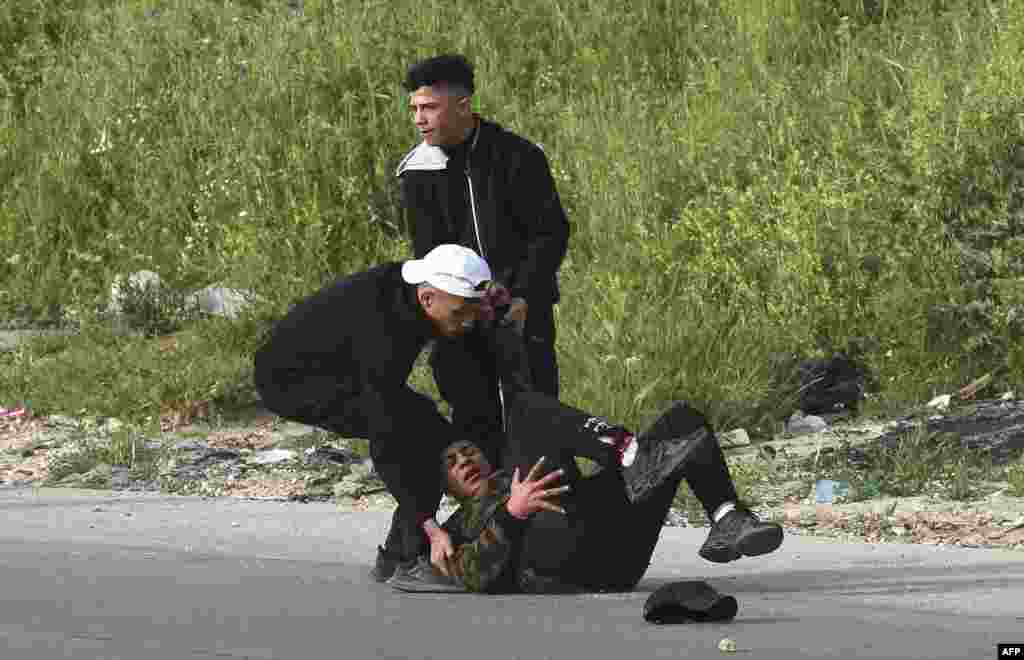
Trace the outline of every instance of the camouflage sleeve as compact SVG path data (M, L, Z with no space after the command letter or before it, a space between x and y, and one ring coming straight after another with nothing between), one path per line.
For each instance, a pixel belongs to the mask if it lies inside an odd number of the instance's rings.
M506 500L501 500L501 506L494 511L475 537L455 546L455 552L450 564L453 576L468 590L474 592L485 592L502 573L513 559L522 532L523 522L509 515L504 506Z

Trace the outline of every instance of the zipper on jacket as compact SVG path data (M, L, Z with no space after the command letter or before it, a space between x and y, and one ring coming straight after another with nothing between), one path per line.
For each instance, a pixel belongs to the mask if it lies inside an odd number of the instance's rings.
M472 143L467 151L464 169L464 172L468 186L470 205L476 239L480 255L485 260L488 258L483 247L476 210L474 190L470 173L470 164L472 153L475 149L480 133L480 127L478 123L475 133L474 138Z
M479 227L476 209L474 190L467 162L467 168L465 174L468 186L471 212L477 244L482 258L487 259L486 253L483 247Z

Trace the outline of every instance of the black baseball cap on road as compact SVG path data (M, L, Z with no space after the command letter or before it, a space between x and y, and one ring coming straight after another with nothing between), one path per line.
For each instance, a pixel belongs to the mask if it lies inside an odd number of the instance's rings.
M643 613L644 619L651 623L660 624L729 621L735 618L739 605L733 596L721 594L705 582L699 581L682 581L667 584L654 590L645 603Z

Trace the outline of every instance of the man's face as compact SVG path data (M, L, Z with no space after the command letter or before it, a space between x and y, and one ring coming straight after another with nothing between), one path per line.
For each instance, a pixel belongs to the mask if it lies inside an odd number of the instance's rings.
M447 474L447 484L448 492L458 498L473 497L482 494L486 486L486 478L492 474L491 466L479 448L474 444L468 441L459 441L451 445L446 449L444 457Z
M449 95L444 89L433 86L423 86L410 95L409 107L412 113L414 123L423 139L431 146L454 145L465 140L465 126L471 115L468 97L460 97Z
M471 329L480 316L482 310L479 299L470 299L453 295L439 289L431 287L420 291L419 298L426 315L430 318L439 334L445 337L455 337L462 336Z

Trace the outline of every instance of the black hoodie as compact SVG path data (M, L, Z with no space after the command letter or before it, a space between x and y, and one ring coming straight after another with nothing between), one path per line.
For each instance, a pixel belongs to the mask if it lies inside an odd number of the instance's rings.
M400 261L342 277L295 305L274 328L269 340L255 355L255 381L266 403L273 411L276 407L269 399L278 396L296 410L335 405L358 398L359 424L370 437L371 450L386 451L387 465L376 466L398 502L416 513L417 523L434 514L439 488L436 470L401 465L404 455L415 456L418 452L402 451L404 443L417 442L432 444L451 442L453 430L431 400L406 385L416 359L434 334L433 326L416 299L416 287L402 280ZM374 440L393 446L376 447Z

